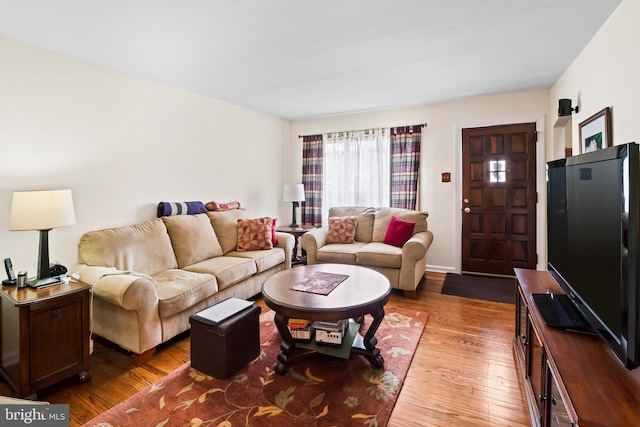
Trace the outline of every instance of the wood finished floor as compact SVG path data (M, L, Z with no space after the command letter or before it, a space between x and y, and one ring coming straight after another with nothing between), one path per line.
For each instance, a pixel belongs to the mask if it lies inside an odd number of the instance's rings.
M481 301L440 294L445 274L428 272L418 288L418 298L414 300L405 298L402 293L394 291L389 305L429 312L430 316L424 332L389 422L389 427L402 426L509 426L530 426L523 396L516 374L511 344L514 331L515 305ZM81 425L174 370L190 359L190 336L186 333L158 348L152 360L141 367L132 366L130 355L104 340L96 340L91 360L93 379L83 385L71 378L38 393L38 399L70 405L71 427ZM11 395L6 383L0 383L0 394ZM262 300L258 298L257 303L267 310Z

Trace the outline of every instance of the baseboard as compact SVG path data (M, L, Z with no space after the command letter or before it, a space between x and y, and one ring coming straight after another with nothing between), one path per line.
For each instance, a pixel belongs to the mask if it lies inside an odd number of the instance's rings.
M455 269L451 267L441 266L428 265L426 266L426 270L427 272L448 273L456 273Z

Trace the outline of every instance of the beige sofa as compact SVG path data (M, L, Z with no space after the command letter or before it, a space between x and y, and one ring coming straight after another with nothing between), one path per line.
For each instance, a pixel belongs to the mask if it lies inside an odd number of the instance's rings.
M190 315L229 297L248 298L260 293L262 285L268 277L290 267L294 240L290 234L277 233L278 245L271 249L244 251L238 251L238 219L248 218L244 209L188 215L168 216L130 226L88 232L81 237L78 248L78 271L82 281L93 285L92 318L92 332L134 353L134 363L138 365L145 363L153 356L156 346L187 330Z
M306 252L308 264L335 263L359 265L373 269L383 274L390 280L392 288L402 290L407 297L416 298L416 289L426 270L426 255L434 237L427 227L428 213L418 211L394 208L352 207L338 207L329 209L329 217L357 216L355 243L338 243L326 244L327 228L323 227L304 234L301 239L301 246ZM392 216L407 221L415 222L413 234L402 248L383 243Z

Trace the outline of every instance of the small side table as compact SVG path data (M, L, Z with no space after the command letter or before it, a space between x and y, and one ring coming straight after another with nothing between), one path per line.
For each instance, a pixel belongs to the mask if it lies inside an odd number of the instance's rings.
M3 286L0 292L0 309L2 316L0 339L1 357L0 374L18 397L36 397L35 392L76 374L80 382L85 382L91 379L89 342L90 285L74 280L70 282L38 289L28 287Z
M294 236L295 242L292 257L292 266L302 264L306 265L306 256L303 254L302 258L298 256L298 241L299 237L309 231L316 229L317 227L313 225L299 225L298 227L284 226L280 226L275 229L279 232L284 232L290 234Z

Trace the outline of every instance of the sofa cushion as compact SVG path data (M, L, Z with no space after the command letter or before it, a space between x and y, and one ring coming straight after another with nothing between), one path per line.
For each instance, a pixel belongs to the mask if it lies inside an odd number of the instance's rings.
M205 274L176 269L171 269L152 276L156 284L158 296L158 310L160 317L168 317L189 309L193 306L219 291L216 278L211 274Z
M400 248L410 239L413 234L413 231L415 227L415 222L405 221L392 216L390 221L384 238L383 243L392 245Z
M427 231L427 221L428 213L424 212L398 208L393 208L384 207L376 209L372 242L382 242L385 236L392 216L406 221L415 222L413 234L424 231Z
M162 219L156 219L135 225L87 232L81 237L78 247L78 263L96 266L107 266L126 271L134 271L151 275L171 269L177 268L177 262L166 227Z
M273 229L272 220L270 217L261 217L263 218L247 219L238 219L238 242L237 251L259 250L270 249L273 247L272 238Z
M328 229L326 237L326 244L335 244L340 243L344 244L349 243L354 243L355 241L357 218L356 216L346 216L342 217L330 217L328 221Z
M401 268L402 260L402 249L398 247L378 242L372 242L360 248L356 253L356 265L379 267L394 268Z
M345 216L356 216L358 219L356 227L356 231L355 240L359 242L371 242L372 240L374 223L374 216L375 208L371 207L334 207L329 209L329 217L336 216L336 217Z
M278 265L285 261L285 253L283 249L279 248L274 248L267 250L243 251L232 251L225 255L231 257L236 257L252 259L256 263L257 273L260 273Z
M239 219L246 218L246 212L242 209L236 209L232 210L216 212L212 211L207 213L216 234L221 245L222 249L225 254L232 250L236 250L237 246L238 228L237 220Z
M252 259L246 258L236 257L225 255L225 256L208 259L184 268L185 270L198 273L207 273L215 275L218 285L219 290L222 290L254 275L257 271L256 263Z
M190 215L168 216L162 218L167 228L178 264L178 269L206 259L223 255L222 248L219 242L208 217L205 213L204 214Z
M352 244L336 244L326 245L317 250L316 258L319 263L329 263L352 264L356 264L356 255L357 251L368 244L360 241Z

